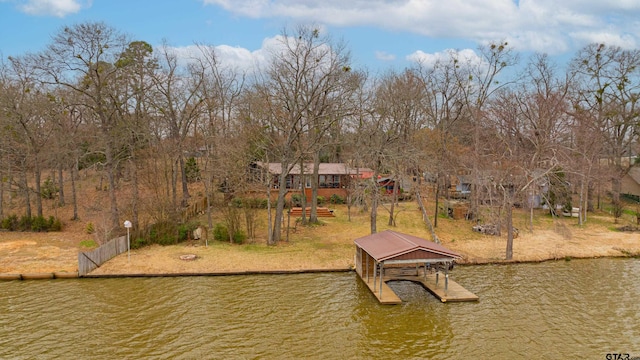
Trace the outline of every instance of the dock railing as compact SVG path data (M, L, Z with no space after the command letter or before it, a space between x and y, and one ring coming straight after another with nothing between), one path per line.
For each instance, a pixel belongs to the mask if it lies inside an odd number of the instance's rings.
M122 237L115 238L95 249L91 251L78 253L78 275L81 277L89 273L97 268L107 261L118 255L127 251L128 250L127 243L127 236L120 236Z

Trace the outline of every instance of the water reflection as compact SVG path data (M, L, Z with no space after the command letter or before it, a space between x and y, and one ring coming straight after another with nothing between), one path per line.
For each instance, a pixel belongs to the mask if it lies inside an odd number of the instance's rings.
M173 278L94 279L0 282L0 358L84 358L101 359L124 358L246 358L279 359L286 358L405 359L440 358L446 356L485 358L603 358L609 352L627 352L640 357L640 279L640 261L632 259L599 259L533 264L457 267L451 277L481 298L477 303L441 303L419 285L408 282L394 282L389 285L406 301L398 306L381 306L353 273Z

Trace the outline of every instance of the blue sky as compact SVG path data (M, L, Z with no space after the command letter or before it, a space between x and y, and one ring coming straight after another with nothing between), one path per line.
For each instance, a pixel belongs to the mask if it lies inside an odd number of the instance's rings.
M391 68L402 69L417 59L433 59L444 53L447 49L474 50L481 44L493 40L506 40L521 53L544 52L561 59L567 59L583 46L591 42L602 42L627 48L638 48L640 41L640 0L348 0L0 0L0 53L4 56L15 56L44 49L51 36L63 26L90 21L101 21L131 36L132 40L143 40L157 47L165 39L175 48L187 48L197 42L217 46L221 57L230 62L249 64L284 28L302 24L316 24L334 38L345 40L352 54L355 67L365 67L376 72Z

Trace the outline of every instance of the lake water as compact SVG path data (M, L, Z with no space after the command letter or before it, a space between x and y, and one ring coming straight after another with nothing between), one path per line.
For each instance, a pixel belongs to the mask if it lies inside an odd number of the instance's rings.
M67 359L76 358L109 359L141 358L180 359L417 359L439 358L510 359L526 358L573 359L606 359L610 353L628 353L631 357L640 356L640 259L593 259L524 264L455 267L450 277L479 296L481 301L470 303L441 303L419 285L407 282L389 283L405 302L401 305L380 305L354 272L286 275L12 281L0 283L0 359Z

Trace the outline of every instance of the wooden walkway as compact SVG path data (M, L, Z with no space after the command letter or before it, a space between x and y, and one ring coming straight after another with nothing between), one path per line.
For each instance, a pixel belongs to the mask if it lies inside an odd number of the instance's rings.
M412 269L408 272L407 269L385 269L384 281L382 285L382 297L380 297L380 287L379 278L375 279L377 283L374 289L373 278L371 275L368 281L366 278L361 278L381 304L400 304L402 301L385 282L391 281L411 281L420 284L427 290L443 302L461 302L478 301L479 297L466 289L454 281L449 278L447 288L445 291L445 274L441 272L436 285L436 273L427 274L426 279L423 272Z
M366 285L367 285L372 293L378 300L381 304L390 305L396 304L400 304L403 302L392 289L384 281L382 284L382 296L380 296L380 281L379 276L376 280L375 289L374 286L373 277L371 276L368 281L366 278L361 278Z
M466 289L456 282L450 279L449 278L447 288L445 291L445 274L441 273L439 276L438 283L436 284L436 274L428 274L425 280L424 275L418 276L412 275L397 276L393 278L384 277L386 281L393 280L402 280L415 282L421 284L426 289L443 302L457 302L478 301L479 297Z

